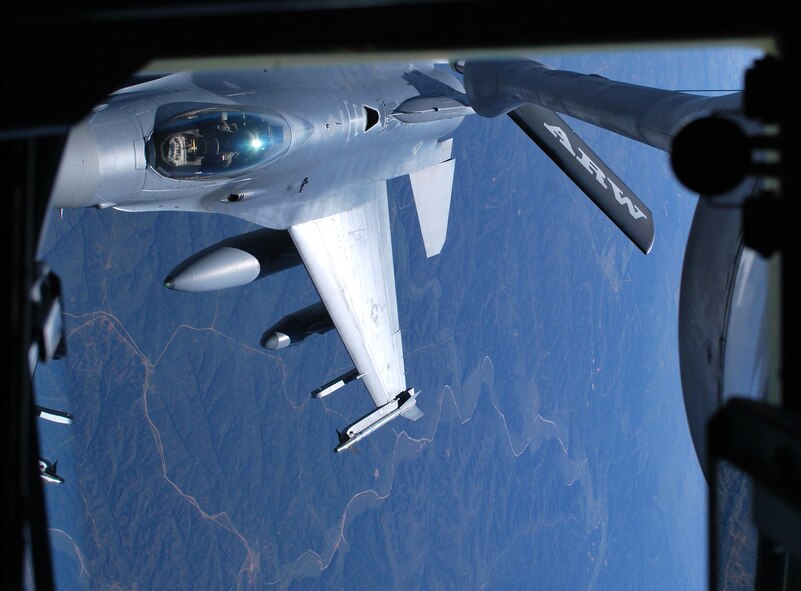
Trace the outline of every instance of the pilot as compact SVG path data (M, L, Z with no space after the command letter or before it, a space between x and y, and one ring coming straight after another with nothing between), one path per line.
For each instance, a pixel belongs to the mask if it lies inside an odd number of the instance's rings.
M198 137L196 154L200 161L201 171L208 172L228 168L239 153L235 145L237 137L237 124L228 124L227 113L223 113L219 122L209 122L205 125L199 126L197 131Z
M191 167L195 170L206 174L220 171L234 165L238 168L260 158L263 153L272 145L272 138L245 128L249 127L245 121L238 123L229 121L227 112L198 118L191 129L186 129L172 135L164 141L162 150L164 159L174 167Z
M235 133L238 127L236 123L228 124L228 113L224 111L221 115L221 119L220 123L217 127L218 130L222 132Z

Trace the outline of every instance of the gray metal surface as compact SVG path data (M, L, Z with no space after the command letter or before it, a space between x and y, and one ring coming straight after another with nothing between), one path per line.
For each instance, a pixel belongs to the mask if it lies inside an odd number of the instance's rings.
M423 94L448 96L462 92L459 81L445 72L434 72L432 64L398 64L245 71L178 73L117 92L85 121L93 133L80 126L72 131L53 192L52 207L104 205L127 211L154 211L175 210L226 213L267 227L283 229L360 205L358 192L348 190L354 185L394 178L438 164L438 140L455 130L462 117L448 117L406 125L388 114L409 99ZM172 117L202 107L229 107L231 111L268 109L287 120L289 148L280 159L233 176L223 173L190 179L169 178L154 170L150 145L154 132ZM95 143L99 159L97 181L91 184L85 169L95 170ZM379 113L379 122L367 130L367 107Z
M599 76L556 70L531 60L468 60L464 66L464 81L471 105L478 114L489 117L499 116L528 103L534 103L598 126L665 151L669 151L673 135L685 123L704 114L741 109L742 92L719 97L708 97L617 82Z
M535 61L511 60L504 62L468 61L464 71L467 96L456 77L427 63L379 64L313 68L187 72L167 76L117 91L72 131L57 178L51 205L55 207L99 206L128 211L187 211L228 214L271 229L288 230L335 325L377 407L406 390L387 207L386 180L408 174L412 179L428 255L438 252L444 242L453 166L447 137L472 110L484 116L496 116L530 102L568 114L663 149L681 121L707 109L740 105L738 96L709 99L611 82L602 78L549 70ZM244 283L264 274L260 258L250 248L220 243L191 261L207 276L191 289L224 287ZM574 169L596 175L589 180L601 184L615 178L611 206L603 210L615 221L615 208L635 222L650 218L646 209L610 171L600 177L589 148L571 155ZM653 228L627 234L646 252L650 246ZM284 344L277 334L271 345ZM538 110L523 108L521 114Z
M190 211L227 214L273 229L288 229L338 331L376 405L384 405L406 389L396 297L385 180L434 168L450 158L450 143L440 142L472 111L465 106L462 84L449 72L435 69L431 62L310 68L177 73L130 87L113 94L71 132L53 192L52 207L108 206L124 211ZM170 274L165 283L173 289L199 291L242 285L264 275L267 260L250 238L238 237L213 246L191 257ZM444 242L453 165L435 193L439 203L434 242ZM263 345L278 348L292 344L289 335L275 331L263 339ZM402 115L391 114L403 104Z
M386 188L385 182L362 188L364 204L356 209L291 227L290 232L313 281L344 343L376 405L381 406L406 389L405 373L396 298Z

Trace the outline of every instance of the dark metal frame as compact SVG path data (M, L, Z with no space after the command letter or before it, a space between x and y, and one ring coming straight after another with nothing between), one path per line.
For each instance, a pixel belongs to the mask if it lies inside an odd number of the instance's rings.
M3 570L12 589L23 587L25 547L32 551L36 589L53 588L41 482L35 470L38 446L31 408L31 383L27 358L37 312L28 295L35 276L34 254L57 164L69 125L151 59L277 54L290 55L345 53L359 58L375 52L420 51L479 52L493 48L523 48L672 41L718 40L763 37L779 40L786 64L798 64L798 52L792 40L781 2L763 0L747 17L733 10L676 0L654 20L644 12L598 6L596 12L579 19L557 4L550 7L528 2L475 1L313 0L297 3L282 0L270 2L245 1L231 4L217 1L166 5L162 2L116 3L112 10L99 2L84 3L80 11L42 13L42 7L8 9L2 17L5 96L17 99L0 111L0 160L5 193L4 206L13 213L3 216L6 266L12 275L6 286L9 335L12 346L7 412L2 414L4 473L11 475L3 529L5 546ZM751 472L768 489L798 500L797 481L777 478L770 468L779 448L790 444L786 439L772 439L779 447L766 446L758 456L746 456L731 429L748 427L751 442L787 420L777 411L731 403L716 421L713 434L715 457L726 457ZM797 150L787 138L799 138L797 121L788 100L780 104L780 119L784 130L782 182L785 196L798 195ZM783 308L784 392L797 393L801 374L793 366L801 306ZM799 232L787 231L782 245L784 278L799 267ZM783 218L797 223L799 203L783 198ZM784 69L785 89L797 88L798 73L790 66ZM787 280L781 293L784 303L800 301ZM796 420L791 457L796 476L799 469ZM786 395L785 409L797 413L799 400ZM780 97L797 97L797 93L779 92ZM175 43L177 30L182 43Z

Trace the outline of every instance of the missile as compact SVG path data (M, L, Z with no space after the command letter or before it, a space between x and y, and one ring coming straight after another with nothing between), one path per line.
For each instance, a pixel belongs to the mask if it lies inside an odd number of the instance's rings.
M28 362L31 375L33 375L39 361L47 361L64 357L67 351L66 338L60 279L43 261L36 264L35 274L29 293L30 300L32 304L32 319L33 335L28 352Z
M300 264L301 260L288 232L284 230L261 229L221 241L189 257L173 269L164 280L165 287L178 291L193 292L205 292L241 286L263 277Z
M320 302L309 306L292 314L285 316L264 333L260 341L262 346L271 350L282 349L302 342L314 334L322 334L332 329L334 325L323 303Z
M50 483L60 484L64 483L64 479L57 474L57 461L53 464L43 458L39 458L39 463L40 475L43 480Z
M38 417L52 422L69 425L72 424L73 418L72 414L62 411L50 409L36 405L34 405L34 410Z
M344 434L337 431L340 443L335 447L334 452L338 453L348 449L394 419L412 409L416 404L416 394L413 388L400 393L397 397L366 415L346 428Z
M359 374L357 369L354 368L348 372L315 389L311 393L311 398L320 399L330 394L351 382L362 377L365 374Z

